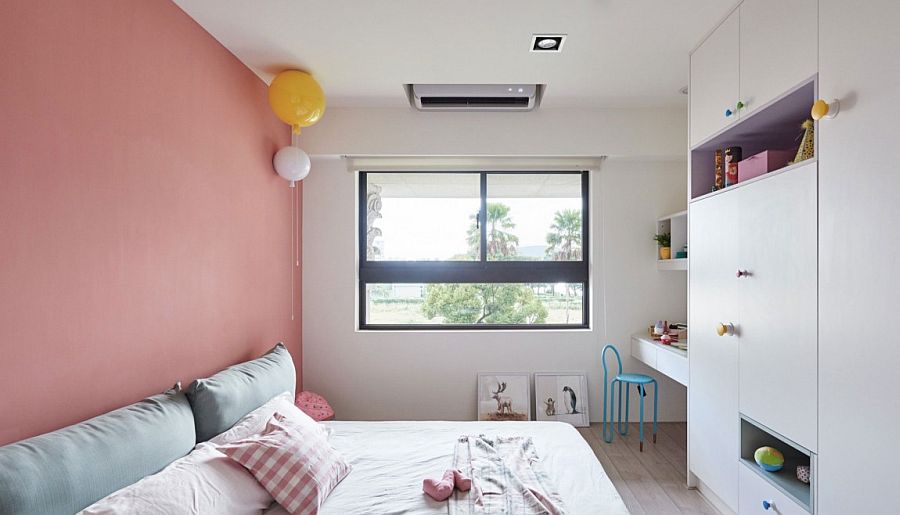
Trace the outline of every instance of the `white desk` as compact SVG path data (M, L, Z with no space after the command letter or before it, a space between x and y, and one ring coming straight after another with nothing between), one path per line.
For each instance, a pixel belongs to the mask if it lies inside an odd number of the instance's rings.
M631 355L652 368L686 386L688 385L688 362L687 351L664 345L651 339L648 335L633 335L631 341Z

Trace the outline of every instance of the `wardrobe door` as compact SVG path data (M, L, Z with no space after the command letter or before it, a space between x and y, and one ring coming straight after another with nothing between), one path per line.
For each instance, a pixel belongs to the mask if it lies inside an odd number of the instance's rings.
M900 2L893 0L820 0L820 54L819 93L825 100L839 99L842 107L835 118L818 121L820 239L819 318L819 402L818 513L824 515L897 513L900 502L900 487L896 465L900 451L897 376L900 369L900 347L894 333L900 314L900 274L896 273L900 262L900 187L898 129L900 103L895 101L900 80L900 29Z
M817 165L813 163L745 186L738 190L740 211L738 265L731 275L739 285L741 310L739 327L740 389L740 408L742 413L812 451L816 451L817 423Z
M739 92L739 13L736 9L695 51L690 57L690 144L693 146L717 132L737 119L736 105ZM725 115L727 108L733 112L730 116Z
M740 111L741 116L748 114L814 75L817 70L817 4L817 0L744 0L740 8L740 99L745 106Z
M738 409L738 359L737 336L717 335L717 325L721 323L737 325L738 301L734 272L737 260L737 208L734 192L726 192L691 204L689 210L690 233L689 310L689 433L690 471L733 509L737 509L738 491L739 424Z

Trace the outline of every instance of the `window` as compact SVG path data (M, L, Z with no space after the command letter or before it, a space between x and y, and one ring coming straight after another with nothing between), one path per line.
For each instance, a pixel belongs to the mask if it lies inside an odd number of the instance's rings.
M359 303L360 326L364 329L472 329L583 328L588 326L588 172L359 172Z

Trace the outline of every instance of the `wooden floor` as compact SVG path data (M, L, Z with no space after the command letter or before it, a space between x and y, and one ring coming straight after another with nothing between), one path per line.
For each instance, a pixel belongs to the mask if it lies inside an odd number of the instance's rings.
M663 514L718 514L717 510L713 507L695 490L689 490L686 486L686 423L659 423L658 442L653 445L650 424L645 426L644 453L639 452L638 424L631 424L628 435L623 437L617 433L611 445L602 440L602 424L593 424L588 428L578 428L592 448L632 514L658 515Z

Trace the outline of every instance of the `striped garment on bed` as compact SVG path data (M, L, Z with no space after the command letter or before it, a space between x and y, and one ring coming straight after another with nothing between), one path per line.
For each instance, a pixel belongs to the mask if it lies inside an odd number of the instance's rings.
M521 436L488 438L483 435L459 437L454 456L454 466L473 479L473 488L467 492L456 491L449 500L449 515L565 515L565 509L555 486L543 469L531 438Z

